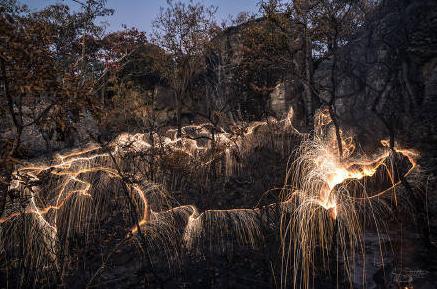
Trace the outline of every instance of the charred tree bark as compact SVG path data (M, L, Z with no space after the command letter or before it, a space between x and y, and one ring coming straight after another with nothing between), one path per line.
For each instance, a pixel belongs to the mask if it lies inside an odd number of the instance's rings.
M177 113L176 111L177 117L177 137L181 137L182 135L182 122L181 118L182 112L182 102L180 93L177 93L176 97L177 107Z
M8 193L8 186L10 182L13 168L12 169L11 158L15 153L18 149L21 141L21 136L23 128L22 121L21 117L16 114L14 108L14 101L10 93L5 60L0 56L0 64L1 78L3 82L4 91L5 97L7 101L8 108L11 118L16 130L16 134L12 145L8 152L5 151L3 155L1 155L0 164L2 164L2 170L0 170L0 178L1 176L0 185L0 215L3 213L6 203Z
M304 92L305 114L306 118L307 126L312 127L313 125L314 117L313 113L314 109L313 101L312 84L313 73L312 64L312 43L306 27L304 29L304 63L305 73Z
M22 121L21 116L16 113L14 107L15 103L10 93L9 86L8 78L7 77L6 64L4 59L0 57L0 70L1 70L4 89L4 93L6 98L9 112L16 131L16 134L12 146L9 151L9 152L5 154L5 159L12 157L18 149L21 141L21 137L23 129L23 125Z

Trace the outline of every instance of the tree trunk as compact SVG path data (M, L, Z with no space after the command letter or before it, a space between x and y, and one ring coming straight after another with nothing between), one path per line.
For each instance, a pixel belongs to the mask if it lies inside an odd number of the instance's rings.
M19 147L20 144L23 127L21 119L17 117L17 116L14 109L14 100L13 100L9 90L9 85L6 72L6 65L4 59L0 57L0 70L1 70L4 89L4 93L8 103L8 108L14 125L16 130L16 135L12 146L10 150L5 156L7 158L11 157L16 151Z
M313 95L311 86L312 84L312 49L311 40L306 30L305 32L305 87L305 102L306 118L307 126L312 127L313 123Z
M177 105L177 137L181 137L182 135L182 123L181 117L182 105L181 96L179 92L176 97Z
M16 129L16 135L11 148L8 152L4 152L1 156L0 162L1 166L0 175L0 217L3 213L6 203L8 191L7 188L10 182L13 168L10 162L10 159L14 154L19 147L21 140L21 136L23 128L21 118L18 118L15 113L14 106L14 102L11 95L10 95L8 79L7 77L5 60L0 57L0 70L2 78L4 90L4 93L8 103L8 109L12 119L14 125Z
M337 92L337 47L338 49L337 40L338 42L337 35L337 29L331 41L330 50L332 56L331 77L331 98L329 102L329 113L335 128L336 137L337 141L339 156L339 160L341 161L343 157L343 149L342 145L341 132L339 126L338 120L335 113L335 103Z

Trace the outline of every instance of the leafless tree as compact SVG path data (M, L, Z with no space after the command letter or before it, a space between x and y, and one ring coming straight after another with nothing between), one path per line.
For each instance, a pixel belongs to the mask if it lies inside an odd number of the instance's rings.
M158 15L153 24L154 29L153 36L153 40L166 51L168 57L161 66L161 70L167 79L169 85L174 92L177 105L176 109L177 118L178 134L181 135L182 119L181 121L182 108L186 100L189 93L188 89L192 78L195 73L204 63L204 54L207 44L213 36L213 32L217 27L214 20L216 8L211 6L209 7L190 1L188 4L178 1L167 0L167 8L161 8L160 14Z

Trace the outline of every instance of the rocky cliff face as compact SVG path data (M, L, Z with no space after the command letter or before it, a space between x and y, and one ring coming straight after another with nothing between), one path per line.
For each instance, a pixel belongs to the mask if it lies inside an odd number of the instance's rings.
M359 122L362 117L370 117L380 114L387 118L392 113L404 124L408 123L412 116L433 104L435 96L435 90L437 46L437 5L436 1L391 1L383 6L360 35L340 52L337 72L338 76L336 103L337 114L347 122ZM331 96L327 87L331 86L329 75L332 61L328 60L321 64L315 74L315 81L320 93L320 97L328 100Z
M337 57L337 77L335 102L336 112L346 126L351 124L360 125L359 129L366 135L373 135L378 129L382 133L377 137L389 134L382 120L391 122L393 118L397 121L395 131L410 124L413 115L427 114L434 109L434 104L437 93L436 75L437 55L437 10L435 1L409 1L395 0L386 1L358 35L346 46L342 48ZM278 77L269 95L269 102L272 112L281 113L293 106L297 112L302 103L299 99L299 91L292 90L292 76L286 71ZM314 85L320 99L327 102L330 98L332 58L328 58L317 66L314 76Z
M240 117L252 119L259 119L273 114L279 116L287 112L295 97L291 90L289 73L283 64L277 65L281 60L281 58L288 58L287 49L292 46L291 30L287 37L281 37L285 32L275 24L265 18L258 18L236 26L228 28L213 40L213 47L211 57L212 61L208 63L209 84L225 85L226 89L218 96L229 102L234 113Z

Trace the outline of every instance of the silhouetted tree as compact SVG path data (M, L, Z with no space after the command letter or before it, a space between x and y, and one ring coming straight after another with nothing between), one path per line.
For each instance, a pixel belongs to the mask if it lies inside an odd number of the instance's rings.
M159 14L154 21L153 26L154 27L153 38L154 42L166 51L168 57L160 64L160 69L174 92L177 104L177 118L178 134L181 135L181 119L182 107L188 95L188 89L193 76L204 64L204 56L205 48L213 36L217 27L214 20L216 8L211 6L209 7L191 1L187 4L177 1L167 0L167 8L162 8Z

